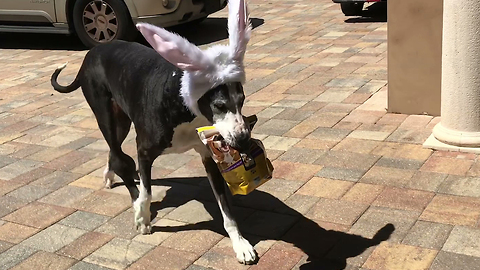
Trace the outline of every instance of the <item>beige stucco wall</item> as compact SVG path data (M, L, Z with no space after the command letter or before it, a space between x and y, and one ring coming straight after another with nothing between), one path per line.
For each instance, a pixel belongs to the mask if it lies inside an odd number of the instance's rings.
M424 1L412 0L388 0L388 111L407 114L427 114L436 116L440 115L440 106L442 43L442 20L443 0L428 0Z

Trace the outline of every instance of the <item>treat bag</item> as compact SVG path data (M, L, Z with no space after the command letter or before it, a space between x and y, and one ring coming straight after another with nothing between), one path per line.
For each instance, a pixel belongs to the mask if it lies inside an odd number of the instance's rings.
M198 134L203 143L207 146L211 153L213 158L220 170L232 194L238 194L245 195L272 178L273 166L266 156L264 146L260 140L252 139L251 149L248 154L240 153L236 150L225 144L215 127L211 126L203 127L197 129ZM252 116L247 118L250 124L251 129L256 121L256 116Z

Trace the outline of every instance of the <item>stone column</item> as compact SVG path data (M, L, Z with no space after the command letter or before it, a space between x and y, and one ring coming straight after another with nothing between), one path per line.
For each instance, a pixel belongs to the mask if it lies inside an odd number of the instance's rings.
M480 0L444 0L442 50L442 73L441 96L441 122L435 126L433 132L434 138L443 143L441 147L432 147L441 149L458 150L465 148L477 148L480 152ZM469 150L477 153L475 149Z

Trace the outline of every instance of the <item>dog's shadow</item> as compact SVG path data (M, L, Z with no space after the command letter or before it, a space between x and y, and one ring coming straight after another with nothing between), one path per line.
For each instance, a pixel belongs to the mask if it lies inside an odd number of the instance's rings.
M348 258L355 257L361 254L370 247L375 246L388 239L395 229L392 224L387 224L382 228L380 228L372 239L366 238L361 236L323 228L297 211L293 209L277 198L263 191L256 190L246 196L233 196L233 211L239 225L240 230L253 245L263 240L277 240L289 243L302 250L308 257L300 269L305 270L313 269L318 270L338 270L346 268ZM163 201L153 203L151 207L153 218L160 212L177 207L192 200L196 200L202 203L204 207L213 219L196 223L179 226L153 226L152 232L175 232L193 230L209 230L227 236L223 226L222 217L206 178L196 177L194 178L160 179L152 181L152 185L170 187Z

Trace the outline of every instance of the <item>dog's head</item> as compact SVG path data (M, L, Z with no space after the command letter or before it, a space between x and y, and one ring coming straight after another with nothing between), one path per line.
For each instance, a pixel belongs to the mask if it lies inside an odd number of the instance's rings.
M140 23L136 26L145 38L160 55L168 61L184 71L182 76L181 87L181 92L185 105L196 115L203 115L218 129L228 144L241 150L247 148L250 137L250 133L241 111L245 97L242 85L245 81L245 74L243 60L247 44L250 38L251 27L246 3L242 0L229 0L229 14L228 19L229 45L215 45L206 50L202 50L185 39L162 28L147 24Z
M241 112L245 98L243 90L242 84L238 82L233 82L220 85L209 91L198 100L198 104L201 114L207 118L217 129L225 140L227 144L241 151L245 151L249 149L250 143L250 130L247 125L248 124Z

